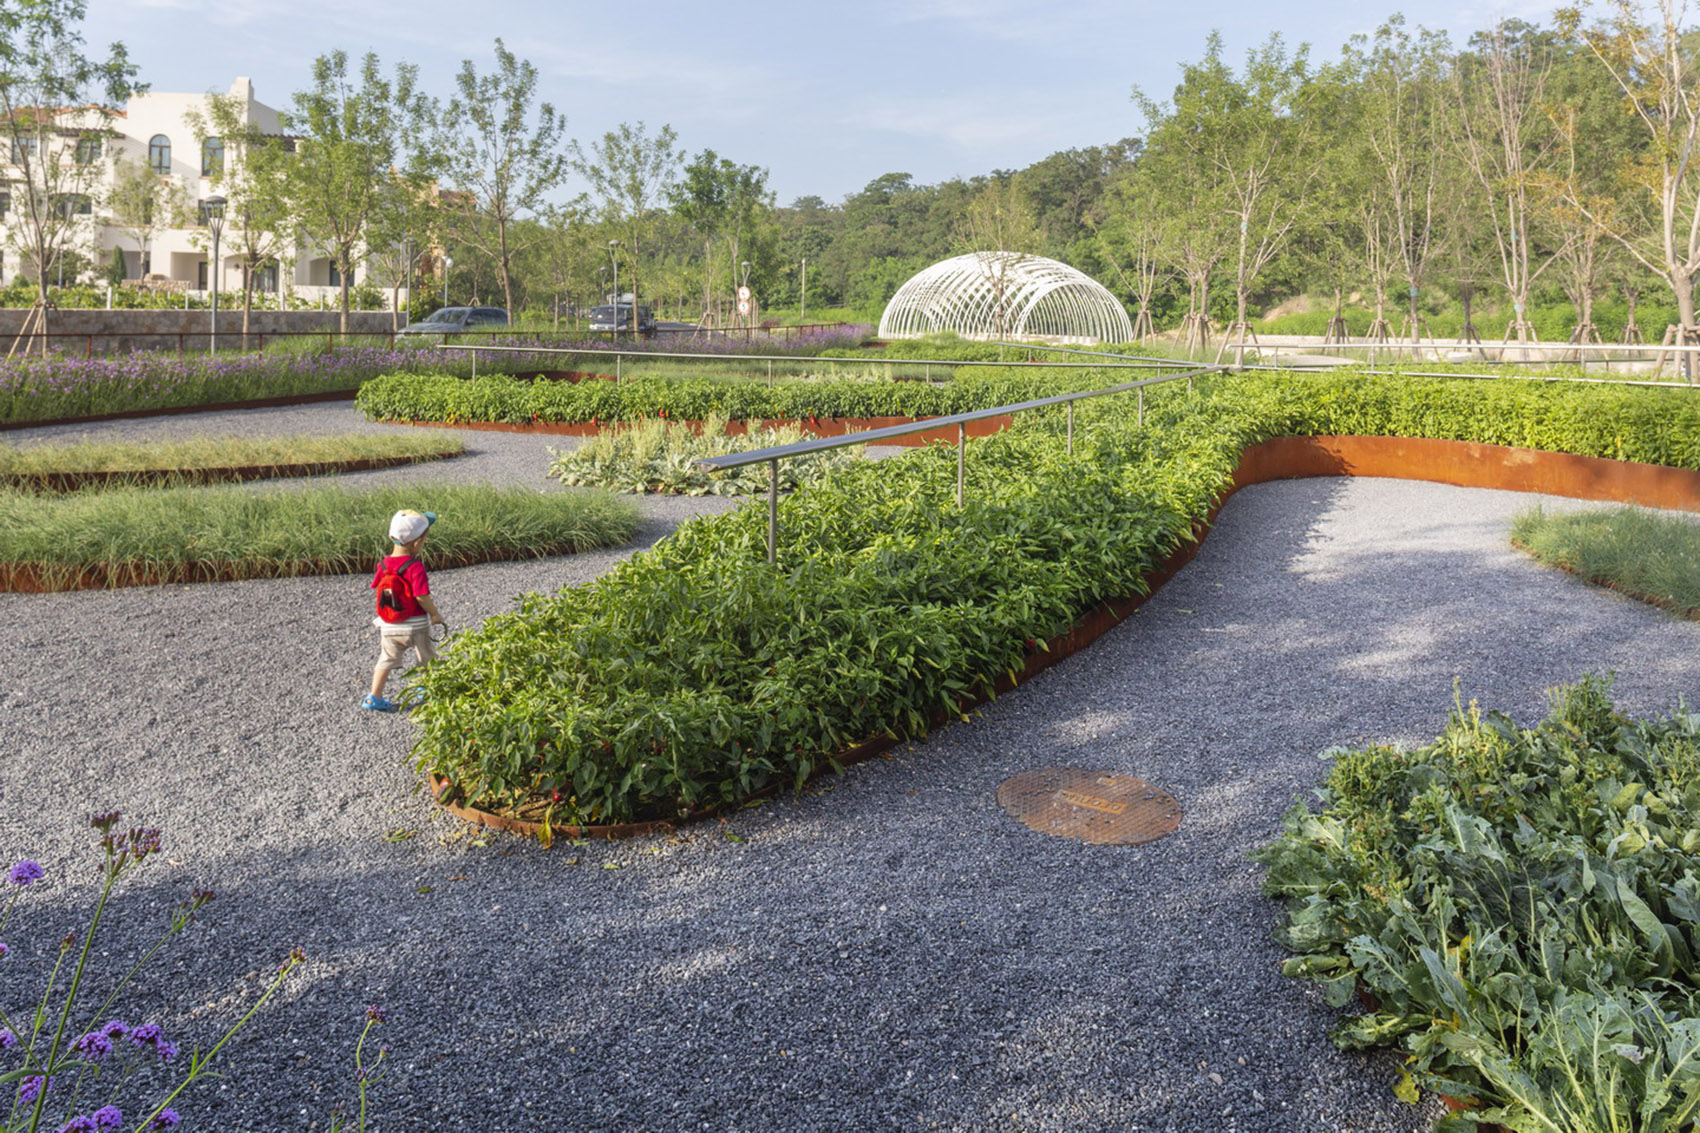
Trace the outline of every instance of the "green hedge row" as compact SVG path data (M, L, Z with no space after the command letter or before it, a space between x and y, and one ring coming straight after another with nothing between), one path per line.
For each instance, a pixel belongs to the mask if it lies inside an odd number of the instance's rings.
M1020 427L969 447L967 506L954 506L955 452L945 446L857 466L782 502L779 570L764 563L765 508L752 507L690 525L585 588L534 596L468 635L423 678L429 693L415 754L422 767L446 774L473 802L499 808L551 801L556 822L609 822L688 812L800 781L837 751L880 732L925 730L928 715L988 686L1033 647L1099 601L1140 591L1142 575L1181 543L1226 487L1244 447L1273 435L1325 433L1403 434L1484 441L1700 467L1700 404L1684 391L1498 382L1271 375L1228 377L1148 395L1147 427L1134 424L1131 398L1083 402L1074 456L1063 450L1061 415L1032 416Z
M731 420L833 417L934 416L1005 404L1048 393L1097 388L1129 379L1094 370L1030 370L994 368L959 376L950 382L779 381L771 385L746 379L686 379L648 376L623 381L523 382L503 375L468 380L443 375L387 375L361 387L356 406L374 420L541 422L627 421L664 416L679 420L700 420L717 415Z

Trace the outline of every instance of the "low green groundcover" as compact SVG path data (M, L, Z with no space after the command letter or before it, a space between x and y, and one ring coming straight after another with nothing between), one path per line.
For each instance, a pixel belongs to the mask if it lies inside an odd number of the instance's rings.
M1689 618L1700 617L1700 524L1694 519L1626 507L1576 512L1549 512L1537 506L1514 519L1511 535L1514 544L1543 562L1565 569L1595 584L1607 586Z
M1149 392L1144 428L1128 395L1080 403L1074 455L1065 452L1062 414L1030 415L1019 428L968 446L966 506L955 505L956 460L949 445L853 466L781 502L778 569L765 563L766 512L758 505L694 523L582 589L533 597L467 635L423 678L429 693L415 754L421 767L448 776L467 800L493 808L551 805L553 822L613 822L694 812L798 782L852 744L885 732L924 732L929 719L1019 665L1030 644L1057 634L1095 603L1140 591L1143 576L1181 544L1224 492L1245 446L1276 435L1335 434L1435 436L1700 468L1700 401L1684 390L1333 375L1239 375Z
M1549 718L1526 730L1502 715L1460 708L1435 743L1411 752L1385 747L1338 752L1316 811L1299 804L1285 817L1285 834L1255 856L1267 866L1266 891L1288 901L1286 974L1315 980L1337 1008L1366 992L1370 1010L1342 1018L1334 1040L1347 1049L1397 1044L1408 1056L1397 1093L1415 1102L1419 1086L1474 1103L1474 1111L1443 1119L1436 1130L1474 1130L1478 1120L1521 1131L1579 1132L1689 1130L1700 1110L1700 992L1694 969L1700 946L1700 717L1682 709L1665 719L1631 720L1614 712L1607 681L1591 677L1555 693Z
M390 547L385 538L391 514L406 507L440 514L427 547L427 562L494 558L509 559L568 553L624 543L636 532L637 514L634 504L610 493L590 490L548 493L526 488L499 489L485 486L401 485L361 491L329 484L293 490L254 490L237 487L129 488L46 497L0 489L0 566L33 568L48 585L70 585L87 567L115 571L138 564L164 571L196 565L226 568L237 577L251 578L366 571Z

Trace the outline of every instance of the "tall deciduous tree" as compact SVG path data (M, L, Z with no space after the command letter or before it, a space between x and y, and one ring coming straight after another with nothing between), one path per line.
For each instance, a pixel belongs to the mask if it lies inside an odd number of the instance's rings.
M646 237L654 220L652 213L666 198L678 174L683 155L675 148L676 133L666 124L651 138L644 123L634 124L624 123L591 145L588 155L575 141L572 146L574 168L589 182L594 195L600 199L603 220L621 235L628 280L634 297L639 296ZM638 331L638 306L632 303L632 331Z
M1457 148L1475 191L1467 195L1469 216L1486 219L1503 282L1514 311L1505 338L1526 341L1535 334L1527 316L1531 290L1569 236L1556 232L1539 241L1534 230L1553 215L1539 208L1539 184L1548 170L1554 147L1554 134L1545 110L1546 84L1554 59L1551 35L1521 21L1507 20L1472 38L1473 51L1458 56L1451 79L1458 112L1450 117L1456 128Z
M39 296L45 300L51 270L71 239L87 229L92 195L106 171L101 149L119 105L142 87L135 83L136 72L122 44L113 43L103 59L88 55L79 26L87 11L83 0L0 0L0 144L11 198L6 227L12 247L19 252L35 278ZM37 324L44 336L48 331L45 307Z
M745 243L760 220L773 209L772 195L767 188L768 171L763 167L739 165L706 149L684 167L682 176L669 192L675 214L691 225L704 241L704 312L718 309L720 293L716 280L727 279L733 292L739 284L739 264L746 259Z
M1678 343L1700 342L1694 295L1696 274L1700 272L1700 172L1695 168L1700 139L1700 74L1685 30L1681 25L1682 5L1673 0L1659 0L1655 21L1643 22L1639 5L1629 0L1613 0L1610 20L1599 26L1584 29L1579 9L1563 9L1557 16L1562 29L1578 37L1611 74L1640 125L1644 148L1619 168L1631 206L1618 216L1607 216L1578 192L1569 201L1583 214L1597 221L1628 253L1670 286L1679 313ZM1643 214L1652 222L1643 226L1632 222ZM1638 207L1650 199L1651 208Z
M417 135L416 121L425 113L425 100L417 88L416 67L399 65L393 82L382 74L377 56L369 52L360 62L358 76L351 75L347 54L335 51L314 61L311 88L293 95L293 110L283 116L285 129L298 135L296 156L289 169L290 198L298 233L326 249L340 276L340 329L347 331L352 280L355 269L367 257L369 229L399 193L419 193L417 164L406 160L404 141Z
M181 180L171 175L160 175L144 162L120 154L115 156L105 202L112 227L135 242L139 255L139 274L144 277L152 271L151 254L153 240L162 231L188 223L187 191Z
M1397 264L1408 287L1407 331L1415 338L1420 335L1419 295L1444 247L1441 222L1447 211L1444 195L1450 191L1446 117L1452 106L1445 87L1449 53L1445 35L1419 28L1414 35L1406 29L1403 17L1395 16L1369 37L1355 36L1345 51L1345 64L1358 89L1360 104L1357 125L1373 171L1361 209L1366 236L1366 259L1376 275Z
M533 65L509 52L500 38L495 39L496 69L480 77L471 61L464 61L456 80L457 92L444 107L432 149L445 177L462 193L448 197L458 242L484 251L496 263L506 306L514 311L513 258L546 230L538 224L516 229L515 222L523 218L535 219L546 211L549 194L561 185L572 165L564 140L566 120L549 102L534 103L538 73Z
M257 274L269 266L280 270L292 251L291 175L295 158L284 138L268 134L246 117L247 100L228 95L210 96L205 113L193 110L185 117L198 142L204 146L208 139L219 139L222 157L207 177L227 203L222 239L242 263L242 335L249 333Z
M1214 181L1218 187L1207 211L1192 220L1215 229L1233 263L1237 328L1248 330L1248 299L1261 273L1286 246L1315 175L1313 148L1314 125L1300 104L1306 89L1308 48L1289 53L1279 33L1249 53L1243 73L1237 76L1223 60L1220 33L1210 34L1202 61L1186 65L1168 111L1137 91L1135 96L1151 128L1147 141L1147 153L1162 151Z

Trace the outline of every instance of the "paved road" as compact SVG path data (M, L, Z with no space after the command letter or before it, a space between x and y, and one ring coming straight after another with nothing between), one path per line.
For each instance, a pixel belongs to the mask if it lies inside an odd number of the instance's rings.
M479 837L433 810L409 765L410 725L354 707L373 654L362 584L337 577L0 599L0 857L38 857L55 877L8 925L0 1004L10 1009L86 892L87 813L111 806L164 827L168 850L115 905L110 968L192 883L221 893L191 934L124 1002L191 1042L234 1014L290 946L311 957L285 998L228 1051L227 1077L184 1099L199 1128L263 1130L323 1126L368 1002L385 1004L394 1062L376 1094L382 1129L791 1130L1425 1130L1435 1111L1394 1101L1392 1060L1338 1053L1324 1037L1333 1014L1307 986L1281 979L1270 930L1278 918L1246 856L1325 772L1314 753L1334 743L1425 740L1441 728L1454 691L1531 721L1543 712L1543 689L1588 671L1616 669L1622 707L1658 711L1700 688L1700 629L1529 563L1505 545L1506 523L1529 498L1398 481L1307 480L1248 488L1229 502L1197 559L1123 628L962 723L805 793L665 838L578 847ZM1143 848L1104 848L1044 837L1006 818L993 799L998 783L1022 770L1061 765L1121 770L1168 788L1187 810L1178 834ZM434 575L441 604L460 622L503 609L515 594L594 576L619 553L531 564L494 564ZM545 441L476 432L466 461L374 477L451 475L541 482ZM345 406L116 425L91 432L357 427ZM645 524L647 540L700 505L665 500Z

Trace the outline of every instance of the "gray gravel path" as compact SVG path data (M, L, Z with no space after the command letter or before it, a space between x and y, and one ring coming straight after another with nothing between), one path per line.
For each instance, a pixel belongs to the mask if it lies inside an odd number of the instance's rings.
M1700 628L1529 563L1504 543L1508 520L1530 497L1399 481L1306 480L1249 488L1228 503L1196 560L1124 627L961 724L804 793L666 838L574 847L474 836L421 796L407 758L410 725L354 707L373 654L362 583L324 578L0 599L0 858L38 857L56 877L14 920L0 1003L19 1007L21 979L86 897L87 813L112 806L165 828L169 858L116 903L114 948L198 883L220 892L174 958L156 966L127 1002L185 1038L206 1038L291 946L311 956L286 998L228 1051L227 1078L184 1100L197 1129L318 1128L344 1082L366 1002L384 1003L394 1068L377 1090L381 1129L877 1130L1417 1131L1435 1114L1393 1100L1391 1060L1338 1053L1325 1039L1332 1013L1307 985L1282 979L1269 933L1279 916L1246 856L1325 772L1314 753L1334 743L1426 740L1441 728L1454 691L1533 721L1548 685L1615 668L1622 708L1660 712L1700 687ZM1187 810L1178 834L1143 848L1105 848L1042 837L1002 815L993 792L1011 774L1053 764L1122 770L1168 788ZM618 553L438 572L433 584L450 619L468 623L526 589L567 585L607 568ZM476 454L428 474L538 478L538 440L469 432ZM351 410L319 407L235 418L245 428L353 427ZM673 500L651 514L646 539L693 508ZM180 418L123 425L127 435L198 427Z

